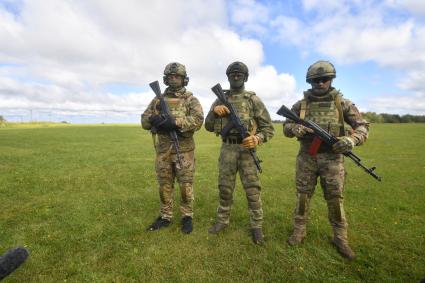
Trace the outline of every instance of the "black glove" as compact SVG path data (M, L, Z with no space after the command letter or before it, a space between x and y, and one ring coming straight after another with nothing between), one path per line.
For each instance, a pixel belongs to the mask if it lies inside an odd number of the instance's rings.
M158 127L159 130L162 131L168 132L179 129L178 128L175 120L173 117L167 117L164 122L160 125Z
M153 127L158 128L163 124L165 123L167 119L162 115L152 115L149 117L149 121Z

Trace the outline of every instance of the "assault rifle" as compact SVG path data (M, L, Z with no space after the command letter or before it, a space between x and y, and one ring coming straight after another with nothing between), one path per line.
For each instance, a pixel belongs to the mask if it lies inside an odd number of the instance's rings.
M294 112L289 109L283 104L282 107L278 110L277 114L285 117L293 121L298 124L300 124L314 131L314 135L316 136L327 145L331 146L339 140L334 136L330 134L319 126L318 124L312 121L300 119ZM353 160L356 165L362 168L365 172L369 174L374 178L379 181L381 181L381 177L380 177L373 172L376 168L375 166L370 168L365 167L361 162L361 159L351 151L342 154Z
M173 119L168 106L162 94L161 93L160 87L158 81L155 81L149 84L151 88L160 102L160 115L165 119ZM177 133L176 130L173 130L168 132L173 144L177 157L180 168L183 168L182 160L180 152L180 150ZM159 130L154 127L151 128L152 133L157 133L158 131Z
M234 107L228 100L220 84L217 84L211 88L212 90L218 98L220 102L228 108L230 112L229 117L229 123L224 127L220 133L221 137L226 139L227 134L232 128L236 128L241 138L244 139L250 135L240 119ZM261 173L262 169L260 165L261 160L257 157L255 148L251 148L249 151L252 157L259 172Z

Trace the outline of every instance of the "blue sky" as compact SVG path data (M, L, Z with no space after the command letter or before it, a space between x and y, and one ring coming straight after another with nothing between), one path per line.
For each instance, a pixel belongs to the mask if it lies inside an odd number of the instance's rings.
M138 123L142 113L153 96L148 87L149 82L159 80L162 84L162 72L167 63L175 61L185 64L190 78L188 87L200 100L206 113L215 97L209 88L219 82L226 88L225 68L233 61L244 61L250 69L250 75L246 88L254 91L263 99L274 119L279 117L273 113L283 104L290 106L298 100L309 86L305 81L305 74L309 65L320 59L330 60L335 66L338 74L332 85L339 89L363 111L388 113L425 115L425 0L352 0L254 1L250 0L212 1L189 0L185 1L93 0L0 0L0 114L12 121L42 120L57 121L65 120L74 123L111 123L115 122Z

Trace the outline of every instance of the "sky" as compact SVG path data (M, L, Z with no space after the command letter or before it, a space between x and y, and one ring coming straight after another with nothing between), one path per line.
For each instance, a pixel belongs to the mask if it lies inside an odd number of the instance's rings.
M154 96L149 87L150 82L158 80L164 90L162 78L165 65L173 61L185 64L190 81L187 87L200 101L206 114L215 98L210 88L217 83L228 89L225 69L233 61L241 61L248 65L249 73L246 89L254 91L263 100L273 119L280 119L276 112L282 104L290 106L302 97L303 91L311 86L305 82L306 69L317 60L328 60L335 65L337 73L332 85L341 91L345 97L354 102L362 112L425 115L425 0L302 0L272 1L236 0L232 1L210 0L32 0L0 0L0 114L9 121L66 121L72 123L140 123L140 116Z

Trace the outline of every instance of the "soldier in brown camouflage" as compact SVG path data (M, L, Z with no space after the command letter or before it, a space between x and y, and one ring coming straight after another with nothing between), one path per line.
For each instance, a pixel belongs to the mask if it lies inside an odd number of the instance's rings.
M154 98L141 116L142 127L147 130L151 130L152 126L159 130L157 134L152 133L156 155L156 160L155 164L157 179L159 184L160 206L160 215L148 229L150 231L156 230L170 225L173 215L173 207L174 181L176 177L179 184L181 195L180 209L182 217L182 225L181 230L185 233L190 233L193 229L192 219L193 217L193 179L195 167L195 160L194 153L195 145L193 137L195 131L200 129L204 120L202 107L197 98L192 95L192 93L185 88L188 82L185 66L179 63L170 63L165 67L164 74L164 84L168 86L163 95L171 113L171 119L164 119L159 112L159 98ZM175 129L178 134L179 149L182 161L182 167L177 160L177 155L168 132Z
M247 197L251 231L253 242L260 245L263 241L262 227L263 217L262 204L260 194L261 186L256 166L252 157L249 152L249 148L255 148L259 145L268 141L274 134L274 129L268 112L265 106L258 96L253 92L245 90L244 85L248 78L248 68L243 62L235 62L230 64L226 71L230 85L230 90L225 93L228 97L228 101L233 105L240 119L246 127L250 135L243 140L235 129L230 130L227 136L223 137L219 161L219 178L218 182L219 196L219 205L217 209L217 216L215 224L209 230L209 232L215 234L225 229L229 224L230 213L235 185L235 180L237 172L239 171L240 178ZM218 135L228 122L229 109L216 100L212 105L205 122L205 127L208 131L216 133Z
M332 81L337 75L334 67L329 61L318 61L309 67L306 78L307 82L311 84L312 88L304 92L304 98L293 105L292 109L300 118L314 121L330 133L338 137L339 141L331 147L321 144L319 140L315 140L311 134L312 130L288 120L284 123L284 135L288 137L296 137L300 143L300 148L296 162L296 180L297 200L294 215L294 230L287 242L291 245L297 245L306 237L306 225L308 218L309 204L315 190L318 176L320 178L320 182L328 208L328 218L334 232L333 243L341 255L350 260L355 259L355 254L349 246L347 236L347 222L343 207L343 195L345 174L343 153L349 151L354 147L362 144L367 140L369 124L362 117L356 106L349 100L342 97L341 93L332 86Z

